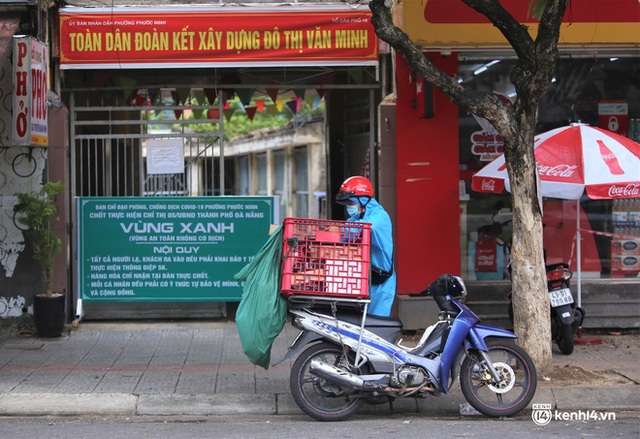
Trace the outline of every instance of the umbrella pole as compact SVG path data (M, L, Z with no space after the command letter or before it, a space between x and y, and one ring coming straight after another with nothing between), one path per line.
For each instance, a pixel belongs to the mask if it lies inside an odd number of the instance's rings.
M582 303L581 298L582 294L581 257L581 244L580 221L581 214L580 207L580 199L578 199L576 203L577 214L576 229L576 235L577 265L578 275L577 298L577 303L579 308L582 308ZM577 335L574 339L574 344L598 344L602 343L602 338L595 336L583 336L582 326L580 326L577 331Z
M581 298L582 294L581 285L582 285L581 278L581 245L580 222L580 198L576 202L577 217L576 224L576 235L577 257L578 283L577 292L577 299L578 307L582 308Z

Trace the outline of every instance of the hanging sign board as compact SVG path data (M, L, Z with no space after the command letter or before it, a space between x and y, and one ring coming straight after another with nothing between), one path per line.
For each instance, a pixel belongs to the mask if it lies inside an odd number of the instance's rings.
M425 48L450 48L511 47L502 33L484 16L461 1L441 0L406 0L399 3L399 18L403 30L407 33L412 41ZM571 3L566 10L560 30L559 46L610 44L636 45L640 42L639 11L638 0L591 0ZM529 11L531 0L509 0L500 4L520 23L526 25L531 37L535 38L538 27L538 20L530 16Z
M253 7L249 8L217 7L183 7L178 8L169 6L154 8L62 8L60 12L60 68L65 69L142 68L173 67L281 66L306 64L321 65L375 65L378 61L378 41L370 21L371 12L366 5L359 7L336 6L326 7Z
M600 101L598 104L598 126L615 133L623 136L628 137L629 126L628 107L628 102L626 101Z
M275 197L226 197L78 197L79 297L86 301L103 302L172 302L239 301L242 295L242 283L235 280L234 275L250 262L267 240L270 225L278 222L277 214L278 204Z
M48 146L48 49L46 45L29 36L14 36L13 59L13 142L18 145Z

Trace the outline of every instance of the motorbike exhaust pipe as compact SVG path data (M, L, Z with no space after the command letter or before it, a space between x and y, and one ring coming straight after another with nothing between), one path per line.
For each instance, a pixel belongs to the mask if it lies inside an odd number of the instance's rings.
M359 377L345 370L334 366L317 359L313 359L310 363L309 372L319 377L335 383L335 382L358 390L381 391L384 393L395 394L399 396L405 396L417 392L426 392L435 393L436 389L431 386L424 386L401 389L396 389L379 384L370 381L366 381Z
M355 389L364 389L365 385L365 381L359 377L347 371L326 363L317 359L313 359L310 363L309 370L311 373L319 377L333 382L337 382Z

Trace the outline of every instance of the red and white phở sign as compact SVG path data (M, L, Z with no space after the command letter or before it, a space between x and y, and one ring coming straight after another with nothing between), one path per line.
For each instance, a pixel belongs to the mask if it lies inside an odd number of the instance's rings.
M48 49L46 45L29 36L14 36L13 59L13 140L16 145L27 145L48 146Z

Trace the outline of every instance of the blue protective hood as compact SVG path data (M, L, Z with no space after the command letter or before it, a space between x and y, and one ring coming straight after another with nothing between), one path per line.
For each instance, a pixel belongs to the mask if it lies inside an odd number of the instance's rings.
M389 271L393 270L393 237L391 220L388 214L375 198L363 197L349 197L350 201L364 205L366 210L360 219L360 214L352 216L348 221L356 221L371 223L371 235L370 258L371 264L385 271ZM368 312L374 315L389 316L394 298L396 285L396 275L394 271L391 277L382 284L370 286L370 295L372 300Z
M358 204L362 206L367 206L371 202L375 201L375 198L371 197L361 196L359 197L350 197L348 200L354 203Z

